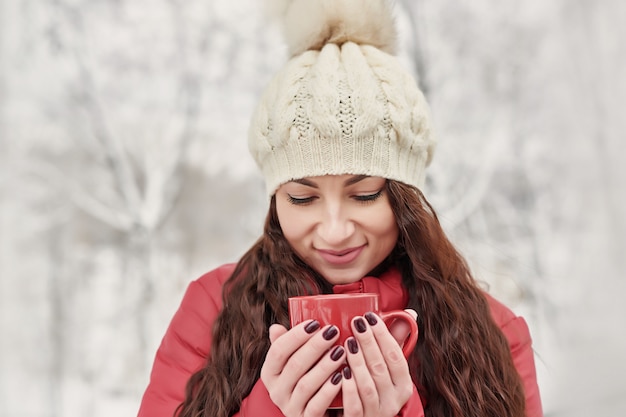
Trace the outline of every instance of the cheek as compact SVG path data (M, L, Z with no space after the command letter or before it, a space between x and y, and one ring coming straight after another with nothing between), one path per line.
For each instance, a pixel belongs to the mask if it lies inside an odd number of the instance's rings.
M393 247L398 238L399 232L394 218L392 216L388 221L384 223L384 227L380 231L381 238Z
M396 244L399 235L399 231L393 214L389 211L378 213L378 216L371 216L377 221L373 222L370 222L370 226L369 231L376 240L376 246L382 251L386 252L391 251Z
M382 237L387 237L395 239L398 234L398 228L393 213L390 208L385 207L385 208L380 210L376 213L371 214L369 217L369 227L372 232Z
M277 213L280 226L284 236L291 243L295 240L301 237L304 232L304 224L302 218L293 207L285 203L281 204L277 204Z

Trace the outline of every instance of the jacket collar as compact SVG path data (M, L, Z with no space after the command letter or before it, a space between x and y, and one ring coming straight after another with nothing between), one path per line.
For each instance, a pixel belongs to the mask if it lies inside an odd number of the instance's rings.
M377 277L367 276L356 282L347 284L342 284L333 286L333 293L337 294L360 293L375 293L379 294L379 307L381 311L399 310L406 308L408 301L408 291L403 287L401 274L397 268L393 267Z

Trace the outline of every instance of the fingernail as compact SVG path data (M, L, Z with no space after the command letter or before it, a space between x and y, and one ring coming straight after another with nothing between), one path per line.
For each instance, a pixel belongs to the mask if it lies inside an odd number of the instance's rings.
M352 337L350 337L347 341L348 351L349 349L350 353L355 354L358 352L358 344L354 338Z
M345 351L342 346L336 346L331 352L330 356L333 361L336 361L340 359L343 355Z
M348 380L352 378L352 376L351 369L349 367L345 367L343 370L343 377Z
M376 325L378 321L374 313L370 312L368 312L364 315L369 324L372 326Z
M338 330L337 327L333 326L331 326L325 330L323 334L323 338L326 340L330 340L338 334Z
M304 327L305 332L310 334L320 328L320 324L317 320L313 320Z
M342 374L341 372L337 372L332 376L331 381L331 383L334 385L338 385L342 378Z
M363 319L359 317L360 318L355 319L354 323L356 330L360 333L364 333L367 329L367 327L364 320Z

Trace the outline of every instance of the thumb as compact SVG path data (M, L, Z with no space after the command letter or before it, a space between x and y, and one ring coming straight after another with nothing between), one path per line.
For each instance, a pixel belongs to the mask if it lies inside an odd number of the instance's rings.
M408 323L404 320L400 319L395 319L388 328L391 334L400 346L403 346L406 340L410 333L411 329ZM417 321L417 313L412 309L406 309L405 311L411 315Z
M279 324L274 324L270 326L269 330L269 334L270 342L273 343L281 336L287 332L287 329L283 326Z

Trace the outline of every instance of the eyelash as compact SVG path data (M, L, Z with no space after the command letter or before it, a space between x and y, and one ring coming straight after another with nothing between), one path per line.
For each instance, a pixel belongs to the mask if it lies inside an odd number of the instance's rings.
M353 197L357 202L364 203L369 203L373 202L379 198L382 194L382 189L377 192L373 194L363 195L356 195ZM292 196L288 194L288 199L291 204L296 205L307 205L313 202L317 197L313 196L304 198L297 198Z
M315 198L316 197L296 198L288 194L288 199L291 204L296 205L306 205L312 203Z
M373 194L363 195L358 195L354 196L355 199L360 202L365 203L372 202L378 199L382 194L382 189L377 192Z

